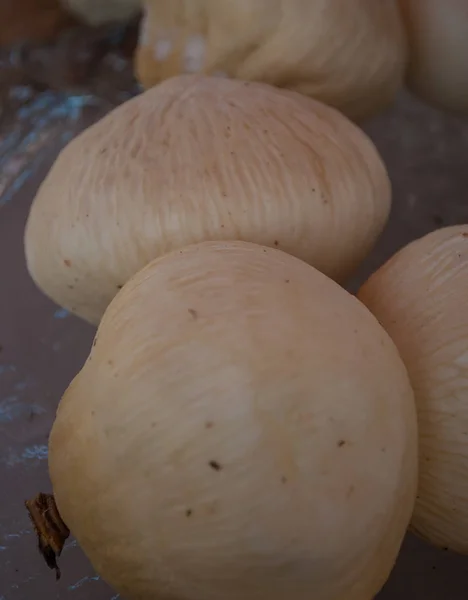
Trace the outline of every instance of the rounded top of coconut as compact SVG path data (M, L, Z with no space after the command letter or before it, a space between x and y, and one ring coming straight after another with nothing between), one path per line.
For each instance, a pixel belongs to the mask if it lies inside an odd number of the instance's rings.
M278 247L310 263L337 280L348 277L373 246L389 215L391 190L386 170L375 148L365 134L338 111L302 95L265 84L190 75L172 78L120 106L69 143L58 157L34 199L26 227L25 242L28 269L38 285L59 304L96 324L118 288L149 261L177 247L200 241L238 239Z

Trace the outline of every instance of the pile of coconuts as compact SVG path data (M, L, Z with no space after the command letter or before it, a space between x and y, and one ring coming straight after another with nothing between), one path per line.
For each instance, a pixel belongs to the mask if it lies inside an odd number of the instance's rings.
M310 37L320 49L325 44L313 27L313 5L325 19L349 3L290 1L280 29L250 56L236 51L235 34L244 31L249 49L262 19L249 19L248 4L241 0L223 16L210 1L213 18L220 28L211 48L230 52L232 70L223 78L210 73L175 73L162 67L144 93L125 103L79 135L62 150L33 201L24 234L28 270L39 288L59 305L99 328L87 360L62 397L49 439L49 468L54 494L41 494L27 503L45 559L54 568L66 537L71 531L99 574L125 598L136 600L372 600L388 579L408 528L435 545L468 555L468 224L443 228L409 244L373 274L354 297L343 287L374 246L386 224L391 206L391 187L385 167L372 142L351 119L368 113L370 106L378 107L408 66L407 44L397 3L353 0L358 15L347 17L346 31L357 31L359 19L367 25L359 40L375 40L377 24L393 33L383 40L382 58L395 39L393 68L341 77L340 61L352 60L337 40L307 72ZM171 19L171 4L147 0L147 10L160 14ZM280 44L296 31L297 53L287 57ZM192 3L192 30L206 26ZM429 70L427 87L442 93ZM268 57L264 77L254 67ZM262 10L286 3L263 0ZM309 39L293 20L304 28L312 23Z

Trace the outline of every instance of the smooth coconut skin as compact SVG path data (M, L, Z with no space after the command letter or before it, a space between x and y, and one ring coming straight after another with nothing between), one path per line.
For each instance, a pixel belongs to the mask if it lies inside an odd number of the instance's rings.
M402 11L407 28L410 47L410 62L406 79L410 88L425 101L444 109L468 114L468 0L400 0Z
M417 480L417 428L413 394L407 372L392 341L368 310L354 297L314 268L281 251L243 242L206 242L181 249L152 262L125 285L104 314L90 356L62 399L50 437L49 466L58 510L99 573L130 600L285 600L371 600L385 582L394 563L413 509Z
M344 281L373 247L386 222L390 208L391 190L386 170L371 140L336 110L301 95L264 84L195 76L182 76L167 81L119 107L73 140L60 154L33 201L25 232L25 249L29 272L40 288L57 303L96 325L118 289L135 273L153 259L185 245L201 241L238 239L277 247L308 262L333 278Z
M361 119L377 112L391 102L403 79L407 56L407 40L396 0L263 0L245 0L145 0L145 11L135 63L136 73L141 83L148 88L171 76L187 73L221 74L241 79L259 81L292 89L336 107L353 119Z
M432 543L468 555L468 276L468 225L445 228L434 232L410 244L398 253L368 280L359 293L359 297L374 313L393 339L408 369L414 390L418 410L420 443L419 488L412 524L414 530Z

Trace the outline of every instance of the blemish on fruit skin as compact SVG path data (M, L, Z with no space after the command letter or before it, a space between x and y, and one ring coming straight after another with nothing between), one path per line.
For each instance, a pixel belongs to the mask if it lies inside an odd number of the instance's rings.
M193 513L192 509L187 509L185 514L187 518L191 517Z
M161 39L157 40L154 46L154 57L158 62L162 62L166 60L170 55L172 53L173 45L170 39L166 38Z
M207 429L211 429L214 425L215 424L211 421L207 421L205 424L205 428Z
M64 259L63 262L65 266L70 267L71 267L71 263L72 264L70 260L68 259Z
M346 443L346 441L344 440L340 440L337 442L337 446L339 447L343 447Z
M207 506L207 513L210 515L214 515L217 513L218 509L218 504L216 501L211 503Z
M184 53L183 61L184 71L187 73L196 73L202 70L205 61L206 47L206 42L204 36L200 35L192 35L187 40Z
M212 461L209 461L209 465L212 469L216 471L220 471L222 470L222 466L221 465L218 461L214 460L210 460Z
M192 308L189 308L188 311L189 313L195 321L198 317L198 314L196 310Z

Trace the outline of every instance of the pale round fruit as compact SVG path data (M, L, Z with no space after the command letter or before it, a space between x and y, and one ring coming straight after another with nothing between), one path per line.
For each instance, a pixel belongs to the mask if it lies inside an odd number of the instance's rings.
M417 483L417 439L415 405L407 372L392 341L370 312L355 298L318 271L284 252L244 242L205 242L176 251L151 263L124 286L104 315L88 360L61 400L50 438L49 468L58 510L99 573L129 600L285 600L371 600L382 587L393 566L412 513Z
M263 84L184 75L168 81L126 103L78 136L61 152L34 199L26 226L25 246L28 269L36 284L58 304L96 325L120 286L151 260L187 244L210 240L238 239L276 247L305 260L333 278L344 281L372 249L387 220L390 208L391 190L387 172L376 149L363 132L335 110L303 96Z
M373 275L359 292L359 297L377 317L393 339L408 369L414 389L419 421L419 449L420 455L418 495L411 526L420 536L437 545L468 555L468 278L468 225L443 228L415 241L401 250Z
M443 109L468 114L468 0L400 0L402 11L407 28L410 47L409 58L409 66L406 79L410 88L425 101Z
M186 73L200 73L263 82L287 88L315 98L338 109L352 119L362 119L378 112L391 103L402 83L407 59L407 42L397 0L254 0L193 0L189 3L163 0L146 0L135 64L136 73L141 83L148 88L169 77Z

